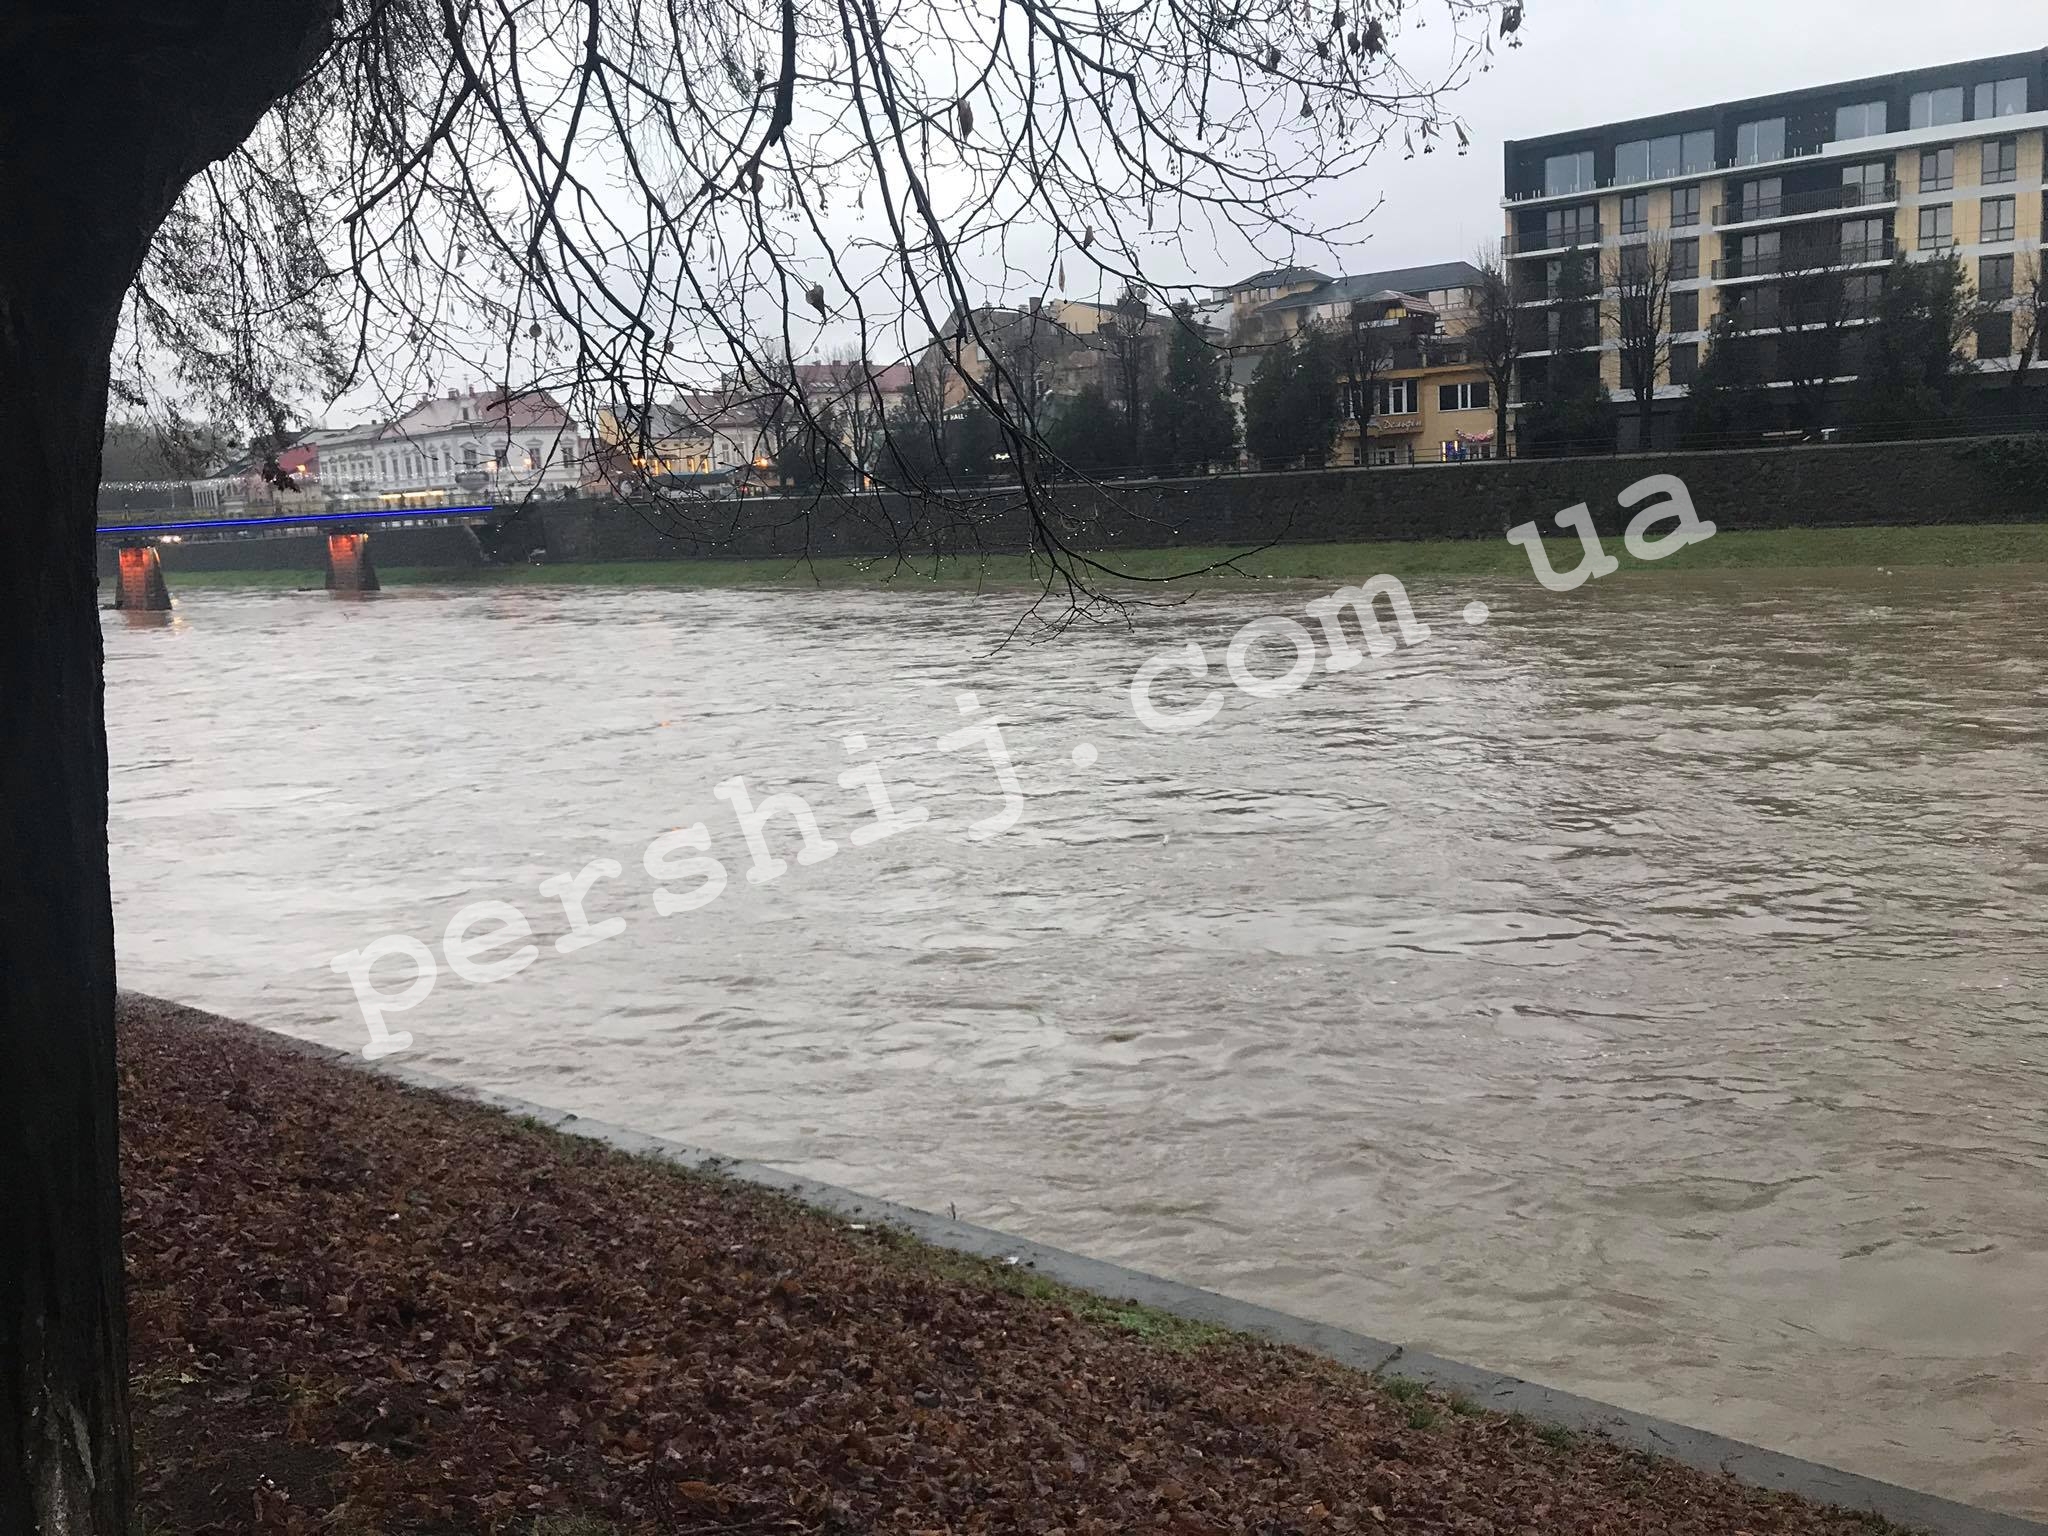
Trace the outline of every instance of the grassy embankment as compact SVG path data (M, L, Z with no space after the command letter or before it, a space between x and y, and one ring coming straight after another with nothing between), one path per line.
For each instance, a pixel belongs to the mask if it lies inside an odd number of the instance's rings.
M385 585L741 587L1012 587L1031 584L1044 575L1044 563L1004 554L976 560L690 560L548 565L474 569L380 569ZM1606 545L1625 567L1648 574L1759 569L1950 567L2048 564L2048 524L1779 530L1723 533L1652 565L1633 560L1615 538ZM1520 549L1498 539L1287 545L1244 555L1223 547L1123 551L1101 557L1106 566L1139 584L1177 578L1185 585L1222 587L1274 580L1344 581L1386 572L1408 579L1471 575L1528 576L1528 560ZM319 584L318 571L168 571L173 586L291 589ZM1577 541L1551 541L1553 564L1565 569L1578 561Z
M1480 1406L1405 1379L1357 1374L1329 1361L938 1248L729 1180L688 1172L288 1051L257 1031L132 995L121 1004L122 1148L140 1506L150 1536L469 1536L868 1536L914 1532L1223 1532L1725 1536L1871 1536L1879 1524Z

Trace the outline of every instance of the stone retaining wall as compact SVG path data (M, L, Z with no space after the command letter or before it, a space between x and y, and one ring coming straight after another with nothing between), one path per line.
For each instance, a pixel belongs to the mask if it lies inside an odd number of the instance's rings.
M1233 476L1054 488L1050 522L1079 547L1096 549L1498 537L1509 527L1587 503L1602 531L1618 533L1627 520L1619 492L1650 474L1673 474L1684 480L1701 515L1727 529L2032 521L2048 515L2048 444L2027 440L1970 440ZM917 553L1022 550L1031 544L1029 514L1015 488L994 488L950 514L896 495L760 499L706 505L685 515L599 502L548 504L533 510L549 560L579 562L668 558L881 555L900 547Z
M1618 533L1628 518L1618 501L1621 490L1654 473L1683 479L1700 514L1723 530L2032 521L2048 516L2048 439L1984 439L1228 476L1052 488L1044 511L1049 527L1075 547L1095 550L1385 540L1495 538L1516 524L1536 519L1548 532L1556 512L1586 502L1603 534ZM468 567L487 562L521 563L533 553L555 564L694 558L779 558L1022 551L1033 545L1031 515L1015 487L994 487L947 507L893 494L707 502L680 514L606 500L531 503L479 538L467 528L386 530L372 535L372 555L380 567ZM161 546L171 580L182 569L304 569L312 582L324 568L324 534ZM111 546L102 546L102 573L112 570Z

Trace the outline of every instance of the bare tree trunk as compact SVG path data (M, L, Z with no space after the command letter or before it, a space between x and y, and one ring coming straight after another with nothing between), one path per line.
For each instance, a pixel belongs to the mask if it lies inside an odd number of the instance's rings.
M94 532L109 366L120 306L156 230L188 178L238 144L324 47L331 16L322 0L71 2L0 18L0 394L7 473L0 476L0 1066L0 1531L36 1536L126 1536L131 1492L117 1151L113 939L106 832L107 772Z
M6 437L10 471L0 485L0 801L0 1061L0 1359L0 1527L11 1532L118 1532L126 1529L129 1466L115 1109L113 945L106 834L106 748L101 709L101 655L93 526L114 305L59 290L25 294L11 283L0 287L0 398L11 402Z

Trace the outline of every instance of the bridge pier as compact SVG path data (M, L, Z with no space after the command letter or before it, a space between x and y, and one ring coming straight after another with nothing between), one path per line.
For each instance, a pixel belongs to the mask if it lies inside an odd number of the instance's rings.
M117 549L117 567L115 581L115 609L166 612L174 606L162 570L159 551L154 544L143 542L122 543Z
M331 533L327 536L326 588L339 595L358 595L380 591L380 584L368 552L368 534L359 532Z

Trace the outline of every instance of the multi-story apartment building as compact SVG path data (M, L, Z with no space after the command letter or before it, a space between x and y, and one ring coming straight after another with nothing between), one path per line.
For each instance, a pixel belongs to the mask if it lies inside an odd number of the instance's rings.
M1361 348L1369 359L1365 379L1347 376L1341 382L1344 406L1331 461L1376 467L1496 456L1494 404L1487 376L1474 360L1464 339L1482 273L1469 262L1456 261L1342 277L1298 267L1270 270L1215 290L1215 311L1228 327L1233 401L1242 414L1245 391L1265 349L1314 324L1335 338L1342 358ZM1354 342L1353 325L1364 333Z
M1660 369L1657 395L1668 404L1684 394L1717 316L1763 338L1811 322L1793 299L1794 279L1816 272L1841 274L1841 324L1866 326L1891 262L1957 255L1988 312L1974 340L1981 370L2011 369L2015 280L2043 258L2044 137L2048 137L2048 49L1841 83L1509 143L1505 146L1505 255L1513 293L1524 308L1524 395L1556 361L1598 332L1599 351L1582 354L1617 396L1624 392L1615 307L1597 295L1630 245L1669 251L1668 364ZM1574 263L1598 275L1592 284L1574 283L1565 268Z

